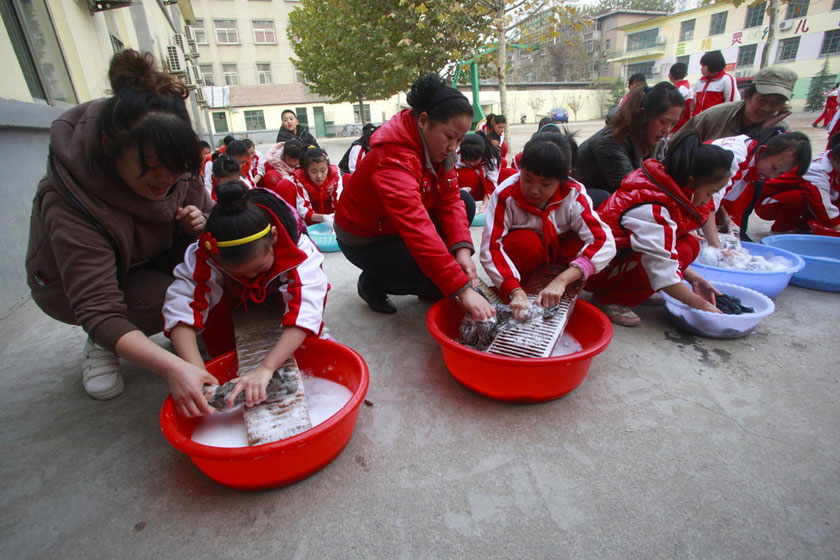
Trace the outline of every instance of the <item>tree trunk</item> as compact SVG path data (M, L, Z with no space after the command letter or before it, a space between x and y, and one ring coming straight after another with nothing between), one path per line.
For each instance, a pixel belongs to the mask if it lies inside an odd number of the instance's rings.
M498 73L500 101L500 114L506 115L507 100L506 99L506 56L505 9L505 4L504 0L496 0L497 11L496 15L498 28Z
M363 126L366 124L364 106L364 95L362 91L360 91L357 93L360 107L360 120Z
M778 8L778 0L769 0L769 9L768 32L765 44L762 51L760 65L760 69L765 68L768 64L769 55L775 38L775 31Z

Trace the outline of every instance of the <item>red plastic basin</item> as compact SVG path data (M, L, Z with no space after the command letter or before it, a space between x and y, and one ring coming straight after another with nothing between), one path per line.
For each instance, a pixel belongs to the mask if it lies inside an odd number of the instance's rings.
M192 433L199 419L183 417L177 413L171 396L167 397L160 414L160 424L164 436L176 449L188 455L198 468L215 481L230 487L243 490L257 490L279 487L294 483L320 470L337 457L351 437L361 405L369 385L369 372L366 363L356 351L335 342L308 338L295 353L300 370L342 384L353 392L350 401L334 415L321 424L307 431L282 441L250 447L234 448L222 448L204 445L191 440ZM206 363L209 372L222 383L234 377L238 369L235 352L230 352Z
M454 301L445 298L432 306L426 317L428 329L434 338L439 342L447 368L460 383L484 396L503 401L518 402L542 402L558 398L574 390L582 381L587 374L593 357L605 350L612 338L612 325L606 316L594 306L582 300L577 301L566 330L580 342L584 350L563 356L544 358L517 358L501 356L471 349L456 342L460 335L459 330L464 312Z

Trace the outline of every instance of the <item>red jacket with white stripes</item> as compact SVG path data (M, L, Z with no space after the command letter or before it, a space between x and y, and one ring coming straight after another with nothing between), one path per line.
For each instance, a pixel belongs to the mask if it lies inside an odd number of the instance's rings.
M479 259L493 282L505 298L528 279L523 279L502 246L504 238L511 231L525 229L533 231L541 237L548 260L553 261L558 250L560 236L572 232L585 243L573 261L580 266L581 270L593 274L605 268L615 254L615 243L610 228L605 225L593 209L589 198L583 185L571 178L562 182L543 210L529 203L522 192L518 173L507 180L492 194L487 209Z
M840 180L835 172L829 156L830 149L814 158L807 172L801 177L791 172L766 182L762 195L762 202L775 195L788 190L802 190L809 208L819 224L825 227L834 227L840 224Z
M458 162L456 166L459 188L468 190L473 198L477 201L482 201L485 197L489 197L496 187L495 183L488 175L485 169L485 164L480 164L475 167L469 165L463 162ZM498 167L496 170L496 177L498 177Z
M338 201L343 189L343 182L342 175L336 165L330 165L328 175L323 184L319 185L311 181L304 169L300 168L293 171L290 179L284 179L280 184L279 190L283 190L288 185L296 191L296 204L297 210L308 226L313 224L312 217L313 213L324 214L334 214L338 206Z
M694 95L693 106L691 116L694 116L705 110L718 104L741 100L741 96L734 77L722 70L722 71L711 77L701 77L694 85Z
M468 284L470 279L457 263L451 253L461 247L473 248L467 222L465 207L461 198L453 159L441 164L434 164L429 161L416 120L409 110L404 110L393 117L372 135L370 150L345 186L335 218L336 232L341 241L351 238L358 244L361 238L372 242L396 235L400 236L425 275L431 278L444 295L452 295ZM430 213L436 217L433 223Z
M274 218L278 236L274 249L275 260L271 269L256 279L246 279L230 275L212 259L210 252L201 247L201 239L188 247L183 262L174 269L175 278L167 291L163 309L164 331L166 335L180 322L200 331L204 328L211 310L225 297L230 298L237 304L262 303L267 297L280 296L285 306L283 317L279 322L284 326L296 326L313 335L320 333L328 285L327 279L322 267L324 258L307 235L301 234L295 246L282 224Z
M673 129L672 134L676 133L689 118L691 118L692 107L694 98L694 92L690 84L687 80L683 79L676 82L674 85L682 95L684 100L684 107L680 117Z
M666 172L663 163L649 158L642 163L642 168L634 170L623 180L619 189L599 207L598 213L612 230L618 250L629 249L642 254L641 263L648 275L652 289L657 290L675 284L682 279L676 245L677 241L704 224L713 208L711 202L699 208L691 202L692 193L689 189L679 187ZM659 186L646 176L645 169Z
M758 141L747 135L741 135L730 137L722 138L709 142L732 152L734 156L730 172L731 176L729 183L712 197L716 209L722 205L734 222L740 226L742 217L752 201L754 190L753 184L758 178L757 174L755 157Z

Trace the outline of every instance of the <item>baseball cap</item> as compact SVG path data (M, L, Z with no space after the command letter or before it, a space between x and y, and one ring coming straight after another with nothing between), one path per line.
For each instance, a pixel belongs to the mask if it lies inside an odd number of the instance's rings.
M783 96L787 99L791 99L793 88L799 76L791 70L780 67L768 67L760 70L755 75L752 82L755 86L757 92L763 95L777 94Z

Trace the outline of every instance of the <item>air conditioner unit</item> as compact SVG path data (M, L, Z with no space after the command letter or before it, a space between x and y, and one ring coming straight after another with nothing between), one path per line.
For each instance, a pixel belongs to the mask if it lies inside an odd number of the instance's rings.
M664 45L666 42L666 38L663 36L657 36L656 41L656 45Z
M607 57L609 53L609 51L608 50L604 50L602 53L602 57Z
M200 105L207 105L206 98L204 94L204 87L198 87L193 91L195 98L196 102Z
M197 85L203 84L203 77L199 68L195 65L190 65L188 74L192 75L193 82Z
M181 50L181 52L185 54L188 50L187 39L185 35L180 33L175 33L172 38L172 43L179 47Z
M789 20L784 20L786 21L781 21L778 25L778 29L781 31L788 30L792 28L793 26L793 22Z
M176 45L169 45L167 48L167 60L169 72L178 75L186 74L186 61L181 48Z
M199 52L197 46L197 44L195 40L188 39L187 43L188 45L188 49L185 54L185 57L189 59L194 59L199 57Z

